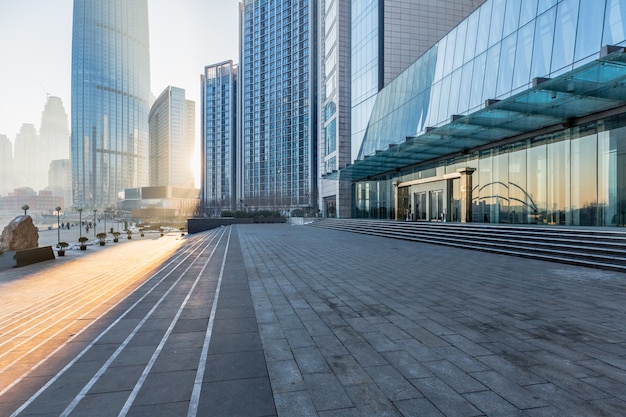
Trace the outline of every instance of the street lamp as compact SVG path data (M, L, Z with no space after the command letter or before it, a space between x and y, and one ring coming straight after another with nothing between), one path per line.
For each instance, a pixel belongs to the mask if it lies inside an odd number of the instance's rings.
M97 209L95 209L93 210L94 216L94 237L96 237L96 217Z
M57 211L57 221L58 239L58 245L60 242L60 212L61 208L62 207L58 206L54 209Z
M107 218L107 214L109 211L109 209L105 209L104 212L104 233L107 233L106 222Z
M79 240L82 235L82 213L83 209L82 208L78 208L77 210L79 213Z
M22 206L21 209L24 210L24 216L26 216L29 209L30 208L29 205L26 204Z

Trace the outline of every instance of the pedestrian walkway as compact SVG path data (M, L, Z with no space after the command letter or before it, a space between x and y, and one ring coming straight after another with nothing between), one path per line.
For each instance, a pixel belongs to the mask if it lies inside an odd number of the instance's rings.
M131 281L120 291L111 290L111 300L94 302L102 309L78 316L37 309L37 305L68 306L73 293L97 293L106 281L81 282L76 275L58 292L43 279L62 279L77 262L50 262L10 270L11 280L0 275L0 320L0 346L13 346L31 325L57 321L74 326L92 323L81 334L80 326L56 339L59 347L38 359L19 361L20 369L0 356L0 415L156 416L160 415L295 416L618 416L626 415L626 304L623 299L626 288L626 274L304 226L276 225L237 225L195 235L130 242L81 255L94 272L122 267L124 256L165 249L146 271L115 273ZM19 314L22 335L11 334L10 322Z

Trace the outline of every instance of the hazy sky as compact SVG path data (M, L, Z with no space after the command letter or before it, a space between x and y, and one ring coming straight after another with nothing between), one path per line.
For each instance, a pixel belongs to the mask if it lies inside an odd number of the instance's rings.
M0 0L0 134L5 134L13 141L23 123L32 123L39 129L47 93L61 98L68 116L68 127L70 122L71 98L71 66L72 0ZM169 85L186 89L186 98L196 101L196 131L199 132L200 88L200 76L205 66L226 60L238 61L238 0L148 0L150 25L151 82L152 91L156 97Z

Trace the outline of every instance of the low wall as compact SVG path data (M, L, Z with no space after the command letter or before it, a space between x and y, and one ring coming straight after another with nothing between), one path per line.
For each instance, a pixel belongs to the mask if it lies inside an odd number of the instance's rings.
M213 229L218 227L225 226L233 224L250 224L254 222L254 219L250 218L192 218L187 220L187 227L188 233L198 233L204 231Z
M29 249L13 251L4 251L0 257L0 268L9 268L18 267L55 259L55 256L51 246L44 246L46 247L41 247Z

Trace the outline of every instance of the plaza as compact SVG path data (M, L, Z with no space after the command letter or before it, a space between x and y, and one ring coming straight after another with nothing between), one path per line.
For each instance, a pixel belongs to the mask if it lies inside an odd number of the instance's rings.
M2 353L0 411L7 415L70 415L403 416L620 416L626 409L626 362L624 356L626 309L623 302L626 278L622 273L303 226L277 225L233 225L193 235L135 240L90 251L69 262L54 261L0 272L2 295L2 346L15 346L18 340L38 339L35 328L55 319L70 329L54 338L58 346L10 366L10 356L24 354L24 347ZM105 289L112 298L89 305L91 313L56 312L61 296L68 305L77 303L75 297L104 297Z

